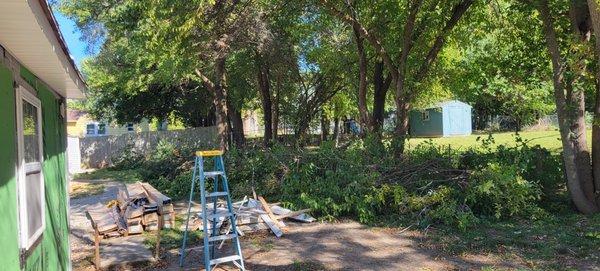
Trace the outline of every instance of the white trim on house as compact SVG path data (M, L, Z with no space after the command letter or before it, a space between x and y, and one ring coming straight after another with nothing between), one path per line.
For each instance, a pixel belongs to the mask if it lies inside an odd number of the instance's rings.
M20 248L26 251L30 249L41 237L46 226L45 219L46 202L45 199L45 185L42 166L43 160L43 145L42 116L41 111L42 109L40 100L22 86L16 87L16 105L17 127L17 149L18 153L17 164L17 192L19 221L18 225L19 231ZM38 162L29 163L25 163L24 136L23 109L23 100L37 108L38 156ZM28 225L29 209L27 200L26 179L27 173L34 174L39 172L40 176L40 186L39 190L40 204L41 226L30 236Z
M82 98L85 85L72 61L71 56L62 49L64 45L60 36L54 30L52 21L45 15L49 12L47 5L42 5L39 0L1 0L0 5L0 44L25 67L62 96L70 98Z

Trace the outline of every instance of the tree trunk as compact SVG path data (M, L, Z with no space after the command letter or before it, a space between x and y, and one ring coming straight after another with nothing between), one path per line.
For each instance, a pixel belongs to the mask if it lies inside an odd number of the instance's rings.
M600 192L600 7L597 0L588 0L589 11L593 27L595 38L596 36L595 47L595 54L597 62L595 81L596 81L596 93L594 109L594 116L592 128L592 164L595 189L596 193ZM596 205L600 207L600 197L596 197Z
M359 121L361 128L361 134L366 134L370 129L369 118L369 114L367 106L367 64L368 66L367 58L364 47L364 43L357 26L353 26L355 38L359 60L359 78L358 99Z
M282 81L278 80L278 85L276 89L275 89L273 93L272 104L272 139L276 141L278 140L279 117L279 94L281 87L281 82Z
M391 75L384 79L383 70L384 72L384 64L382 61L378 61L375 65L373 79L374 89L373 108L371 124L373 133L380 137L383 130L384 119L385 117L385 105L387 92L389 88L391 81Z
M260 93L263 112L264 132L264 146L268 146L270 145L273 133L272 130L273 125L272 124L273 119L272 116L272 108L270 86L270 80L269 69L268 64L263 61L258 53L256 53L257 77L258 85Z
M327 117L324 111L322 109L321 111L321 141L323 142L328 140L329 130L329 119L327 119Z
M231 129L232 137L233 141L237 148L243 147L245 143L245 138L243 126L243 120L241 110L236 107L231 103L228 103L229 114L228 115L230 119L231 123Z
M396 116L395 139L394 148L394 155L399 158L404 152L406 140L408 135L409 123L409 117L410 105L406 98L402 97L403 90L397 91L397 96L399 92L401 96L396 98L396 109L397 107ZM402 88L402 86L397 86L397 88Z
M222 151L223 150L227 150L228 125L227 120L227 103L226 80L226 72L225 67L226 57L220 57L216 59L215 66L215 78L214 93L215 91L214 99L214 103L216 111L216 122L218 138L218 143Z
M340 126L340 121L339 117L335 117L334 121L333 138L335 146L336 147L337 147L339 142Z
M585 109L580 107L583 103L582 98L574 104L568 104L565 95L565 90L564 68L566 68L561 56L558 41L554 27L554 22L548 4L548 0L540 0L537 7L543 23L543 32L546 40L546 44L552 61L554 94L563 150L563 158L568 190L575 205L580 212L587 214L598 212L598 206L586 196L584 184L584 180L591 176L583 176L586 171L580 168L584 166L590 167L589 161L587 165L578 164L587 151L580 148L587 145L585 141L585 122L581 127L582 119L582 114L577 112Z

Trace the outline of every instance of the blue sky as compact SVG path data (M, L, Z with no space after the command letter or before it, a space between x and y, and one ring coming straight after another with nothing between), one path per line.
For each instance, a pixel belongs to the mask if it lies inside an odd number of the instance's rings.
M77 28L74 22L64 16L64 15L57 11L53 11L54 15L59 25L59 27L71 54L76 63L79 68L81 64L81 61L90 55L86 50L86 43L80 40L81 32Z

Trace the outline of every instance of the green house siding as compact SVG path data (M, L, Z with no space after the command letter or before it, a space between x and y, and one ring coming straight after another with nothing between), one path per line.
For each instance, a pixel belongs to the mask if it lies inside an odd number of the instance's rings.
M9 270L18 270L19 266L18 233L18 225L16 179L16 133L15 110L15 94L13 86L13 79L12 72L5 66L0 63L0 141L2 145L2 152L0 160L0 203L2 206L0 213L0 245L2 252L0 259L0 266Z
M18 215L16 181L16 152L15 93L12 72L4 64L0 64L0 142L2 142L2 159L0 159L0 201L2 205L0 209L0 245L2 252L0 259L1 270L69 270L69 255L67 203L66 151L66 130L65 123L60 114L60 106L61 98L57 98L53 93L31 73L22 67L19 75L34 88L42 106L43 154L44 154L43 167L45 185L46 217L46 227L41 240L29 254L21 267L18 236Z

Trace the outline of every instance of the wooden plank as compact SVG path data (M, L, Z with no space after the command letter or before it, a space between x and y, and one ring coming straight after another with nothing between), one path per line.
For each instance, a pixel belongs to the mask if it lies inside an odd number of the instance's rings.
M267 214L271 219L275 223L280 227L286 227L282 224L280 224L276 217L271 210L271 209L265 199L261 196L258 197L263 209L267 212Z
M96 270L100 270L101 269L100 250L100 235L97 229L95 231L94 229L94 234L95 252L95 266Z
M242 225L238 227L239 229L245 232L252 232L262 230L268 230L270 229L267 225L266 223L262 222L262 219L260 223Z
M268 214L263 214L259 216L267 225L275 235L276 237L280 237L284 234L274 221L270 218Z
M173 201L168 197L163 194L148 183L141 183L142 187L146 192L146 193L150 199L158 204L158 206L161 206L169 204Z
M109 232L111 231L118 230L119 227L111 214L111 210L103 205L99 203L91 206L87 208L86 213L87 218L91 223L93 228L97 229L101 233Z
M141 183L142 182L135 182L137 183L127 184L126 185L126 191L129 198L148 198L148 196L146 192Z
M157 239L155 251L155 259L160 259L160 251L161 235L161 231L160 229L162 228L163 224L161 219L159 219L158 230L156 231L157 237Z
M301 209L303 210L295 211L290 211L286 213L278 215L276 215L276 217L278 220L280 219L292 217L298 216L305 213L310 211L312 209Z

